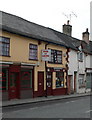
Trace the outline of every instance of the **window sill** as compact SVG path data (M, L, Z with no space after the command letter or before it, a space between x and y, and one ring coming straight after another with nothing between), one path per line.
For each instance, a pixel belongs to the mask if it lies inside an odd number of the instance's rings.
M0 56L5 57L12 57L10 56L0 55Z
M78 60L79 62L83 62L83 60Z
M38 61L38 59L28 59L34 61Z
M48 64L63 64L61 63L56 63L48 62Z

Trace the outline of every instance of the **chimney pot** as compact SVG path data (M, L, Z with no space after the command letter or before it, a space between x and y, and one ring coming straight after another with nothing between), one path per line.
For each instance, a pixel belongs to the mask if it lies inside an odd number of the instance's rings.
M70 21L68 19L67 24L64 24L63 27L63 33L68 35L71 36L72 34L72 27L69 23Z
M86 32L83 32L82 35L82 40L84 40L88 45L89 43L89 34L88 29L87 27Z

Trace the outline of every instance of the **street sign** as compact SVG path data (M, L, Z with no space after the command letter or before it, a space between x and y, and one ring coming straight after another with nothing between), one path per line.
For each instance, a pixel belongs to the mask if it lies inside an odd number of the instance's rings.
M45 61L51 61L51 50L49 49L44 49L46 50L42 50L42 60Z

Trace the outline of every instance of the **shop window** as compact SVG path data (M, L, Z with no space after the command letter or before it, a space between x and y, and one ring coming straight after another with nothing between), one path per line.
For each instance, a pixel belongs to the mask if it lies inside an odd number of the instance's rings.
M21 88L24 89L28 89L32 88L32 70L28 71L22 71L21 74Z
M56 72L56 88L60 87L64 87L64 73L62 72Z
M5 56L9 56L10 44L10 39L5 37L0 37L0 55Z
M29 46L29 59L32 60L37 60L38 59L37 56L38 52L37 47L37 45L31 44Z
M49 63L62 64L62 51L54 50L51 49L51 61Z
M8 70L5 69L4 68L0 74L0 90L4 90L2 91L7 90L8 90Z
M85 87L84 75L79 75L79 88Z

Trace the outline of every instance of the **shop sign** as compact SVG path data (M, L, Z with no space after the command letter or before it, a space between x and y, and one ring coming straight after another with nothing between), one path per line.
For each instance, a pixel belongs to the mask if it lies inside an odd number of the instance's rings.
M42 50L42 60L45 61L51 61L51 50L49 49L45 49L47 50Z

